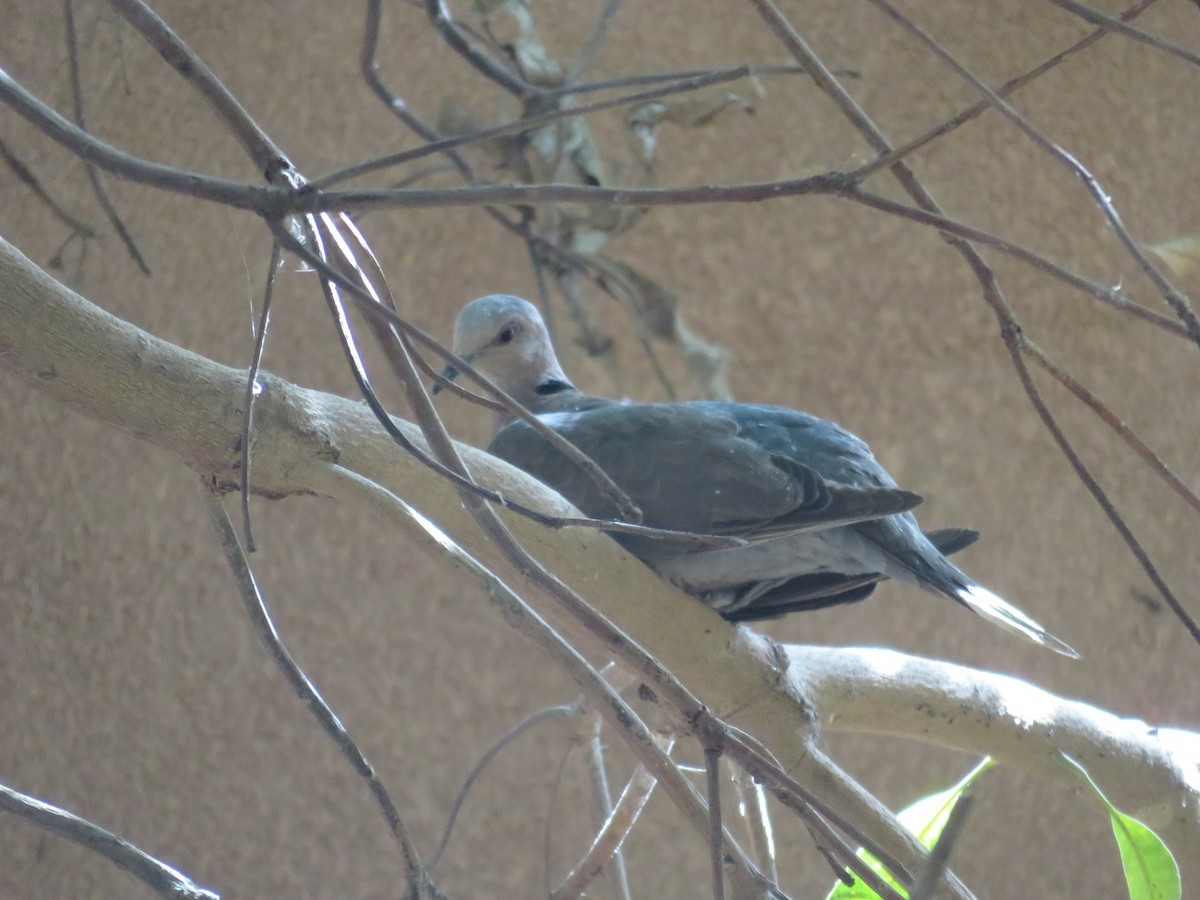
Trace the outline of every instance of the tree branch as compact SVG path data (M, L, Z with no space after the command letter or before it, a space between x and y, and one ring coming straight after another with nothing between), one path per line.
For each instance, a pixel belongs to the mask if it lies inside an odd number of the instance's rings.
M836 648L790 645L785 648L790 664L787 674L795 689L809 697L817 709L824 729L914 738L936 745L993 757L1001 763L1073 788L1077 779L1057 761L1060 750L1080 762L1120 808L1152 826L1179 854L1200 841L1200 733L1154 727L1141 720L1122 718L1081 701L1063 699L1017 678L875 648Z

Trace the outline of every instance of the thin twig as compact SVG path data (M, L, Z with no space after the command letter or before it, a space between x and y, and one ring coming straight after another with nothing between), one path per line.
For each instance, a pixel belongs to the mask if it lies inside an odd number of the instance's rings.
M714 747L704 747L706 787L710 825L709 845L710 855L710 867L714 900L724 900L725 896L723 851L722 846L722 823L720 793L720 766L721 754L719 749Z
M990 246L1062 281L1112 308L1125 312L1174 335L1187 338L1187 329L1173 318L1124 297L1119 290L1110 289L1089 280L1020 245L980 228L916 206L911 206L866 190L854 190L841 196L878 210L936 228L943 233Z
M256 551L252 530L249 501L250 483L251 450L253 438L253 416L255 401L260 390L257 379L264 353L272 299L282 252L279 242L275 240L272 244L260 317L254 335L254 348L247 372L241 442L240 489L244 539L246 551L252 553Z
M1106 14L1073 0L1047 0L1052 4L1090 23L1112 31L1130 39L1143 43L1177 57L1195 66L1200 66L1200 55L1155 35L1130 25L1118 18Z
M51 196L33 172L8 146L0 137L0 157L10 169L16 178L38 197L56 217L76 235L85 240L97 238L98 234L94 227L70 214L56 201Z
M421 865L420 857L392 799L372 766L313 683L294 660L278 634L232 523L219 496L203 483L202 492L210 519L219 538L253 627L281 673L300 699L305 702L324 730L359 775L366 782L399 846L407 874L407 896L415 900L424 897L440 897Z
M909 900L931 900L936 886L948 867L949 858L960 836L974 801L972 794L961 794L953 805L940 835L909 893Z
M452 805L447 821L437 845L428 857L427 870L433 873L450 840L459 814L471 789L487 767L502 751L518 737L544 722L579 714L580 708L575 705L564 705L541 709L531 714L510 728L493 743L481 756L467 775Z
M1023 356L1024 335L1015 319L1004 332L1005 342L1027 395L1045 426L1076 473L1109 520L1157 590L1196 643L1200 646L1200 623L1189 613L1169 586L1106 493L1070 443L1051 413L1033 382Z
M718 71L733 72L745 68L747 77L755 77L777 75L799 75L808 74L802 67L793 65L771 66L745 64L731 69L719 70L710 69L690 70L652 74L630 75L579 84L569 83L558 87L545 89L543 97L548 98L576 94L625 89L674 82L683 82L687 80L711 75ZM852 76L857 77L857 73L843 72Z
M881 169L890 167L892 163L904 158L976 118L992 106L985 100L980 100L944 122L905 144L877 157L869 163L856 170L856 174L863 180ZM1074 44L1055 54L1033 68L1011 79L995 90L1002 97L1007 97L1053 69L1071 57L1088 48L1110 33L1107 29L1097 28ZM1154 4L1158 0L1139 0L1121 14L1121 20L1130 21Z
M268 182L274 184L281 172L294 168L285 154L269 137L207 65L168 25L141 0L107 0L110 4L182 78L196 89L228 127Z
M412 112L405 101L384 83L380 74L377 55L382 13L381 0L368 0L359 60L360 72L371 90L400 121L428 144L441 141L443 136L431 125ZM482 208L496 222L528 243L533 237L530 231L528 209L522 210L520 222L514 222L495 206L484 204ZM475 184L478 180L469 161L454 147L444 148L442 153L467 184ZM559 250L557 255L566 256L570 251Z
M1155 472L1171 489L1196 511L1200 513L1200 499L1133 430L1118 418L1116 414L1082 383L1068 372L1056 364L1030 337L1022 335L1022 349L1034 358L1037 363L1087 406L1133 450L1151 470Z
M399 165L466 145L487 141L499 137L523 133L565 120L619 106L625 106L746 77L752 72L750 66L741 66L704 72L636 94L624 95L579 106L554 108L546 112L456 136L428 138L428 144L369 160L338 170L313 181L313 188L321 189L383 169Z
M526 98L539 94L539 89L528 82L510 67L498 63L490 57L480 52L473 46L461 27L453 18L444 0L426 0L425 9L430 22L450 47L474 68L486 77L517 97Z
M180 900L219 900L218 894L195 884L189 877L111 832L70 812L0 784L0 809L28 822L94 851L135 876L164 897Z
M427 142L438 141L441 137L434 128L412 113L405 102L385 85L380 74L377 56L382 14L382 0L368 0L366 7L366 17L359 59L360 72L373 93L410 129ZM470 166L460 154L445 152L446 156L469 184L476 180ZM331 176L317 181L327 181Z
M240 209L269 210L281 202L286 202L287 193L274 188L231 181L152 162L122 151L96 138L56 112L17 82L0 67L0 100L24 118L45 135L82 160L93 163L109 172L138 183Z
M609 0L568 70L564 78L564 84L574 84L592 64L603 43L607 36L609 28L623 0Z
M543 884L545 894L549 898L552 892L551 872L554 844L553 840L554 834L554 814L568 763L576 747L575 743L568 743L565 751L561 756L553 778L547 804L547 809L543 827L542 863Z
M738 805L747 830L750 855L759 867L773 880L778 881L776 853L770 818L770 812L762 786L754 781L744 769L731 762L727 767L738 798Z
M750 203L816 194L830 194L850 190L856 182L852 174L834 171L792 179L669 188L608 187L559 183L519 185L495 185L483 184L457 188L429 189L317 191L307 190L283 197L268 191L258 196L238 195L238 202L244 208L260 208L264 215L376 208L444 208L484 205L543 205L564 203L603 204L632 206L706 205L716 203ZM205 186L219 202L223 195L218 187ZM0 99L4 99L4 83L0 80Z
M600 715L592 715L590 723L591 733L584 750L585 770L592 797L595 816L594 820L598 833L615 812L605 764L604 744L602 735L604 720ZM630 890L624 856L618 846L610 857L608 872L613 882L619 900L631 900Z
M551 900L572 900L583 895L588 886L603 869L609 859L616 854L649 800L657 783L646 767L639 763L622 792L609 817L600 829L584 857L558 886L548 893ZM671 752L669 744L665 752Z
M85 169L94 194L105 215L132 258L144 274L149 277L152 273L138 246L117 211L94 165L85 163ZM71 88L75 122L82 130L87 128L84 110L83 93L79 62L77 34L74 13L74 0L64 0L64 15L69 76Z

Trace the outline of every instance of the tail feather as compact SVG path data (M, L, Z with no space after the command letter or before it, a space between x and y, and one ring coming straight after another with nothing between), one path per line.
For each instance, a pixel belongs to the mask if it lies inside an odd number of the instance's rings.
M1051 634L1042 626L1020 610L989 590L977 584L971 584L956 591L956 599L978 614L994 623L1031 641L1069 658L1079 658L1079 654L1063 641Z

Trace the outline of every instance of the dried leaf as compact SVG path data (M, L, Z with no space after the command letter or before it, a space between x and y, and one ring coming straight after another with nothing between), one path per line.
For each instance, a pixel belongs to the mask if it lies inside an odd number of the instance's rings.
M624 304L629 311L644 343L653 338L677 345L690 372L706 396L715 399L731 399L727 375L728 351L693 334L678 311L678 296L658 282L624 263L600 254L591 259L601 273L600 286Z
M664 123L671 123L685 129L703 127L714 121L722 112L735 107L748 114L754 114L754 105L737 93L729 91L712 91L673 100L654 100L632 106L625 115L626 124L637 141L644 161L648 163L653 160L656 149L657 128Z
M507 13L515 22L518 32L511 44L511 49L523 76L531 83L545 87L558 87L563 83L564 75L562 66L548 54L537 33L532 13L524 0L475 0L474 11L486 20L500 13Z

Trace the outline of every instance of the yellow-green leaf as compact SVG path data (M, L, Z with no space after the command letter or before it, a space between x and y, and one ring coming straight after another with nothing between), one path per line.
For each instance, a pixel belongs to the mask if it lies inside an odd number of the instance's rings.
M1177 863L1164 842L1155 832L1139 820L1120 811L1114 806L1080 763L1060 751L1061 759L1087 783L1109 811L1113 830L1124 870L1130 900L1181 900L1181 880Z
M990 757L985 757L979 764L952 787L917 800L897 814L897 819L928 848L932 848L940 836L956 803L970 786L980 775L994 764ZM826 900L880 900L878 893L865 885L860 880L851 886L840 883L836 884ZM872 855L860 847L857 854L866 864L904 897L908 896L907 892L885 867Z

